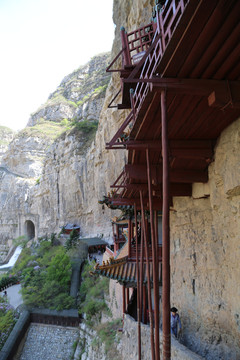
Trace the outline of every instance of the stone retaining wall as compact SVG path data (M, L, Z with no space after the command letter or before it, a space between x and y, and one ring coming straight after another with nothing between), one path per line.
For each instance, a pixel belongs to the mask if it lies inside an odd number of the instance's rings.
M16 352L18 347L28 328L30 323L30 312L28 311L24 311L21 315L14 327L11 333L3 347L0 353L0 360L12 360L15 352Z
M122 342L122 358L124 359L133 360L138 358L138 324L133 318L126 314L124 316L124 322ZM176 339L172 338L171 341L171 360L200 360L204 358L194 353L178 342ZM142 324L141 329L141 342L142 346L141 357L142 360L149 360L151 352L150 333L150 326ZM160 332L160 348L162 351L162 332Z

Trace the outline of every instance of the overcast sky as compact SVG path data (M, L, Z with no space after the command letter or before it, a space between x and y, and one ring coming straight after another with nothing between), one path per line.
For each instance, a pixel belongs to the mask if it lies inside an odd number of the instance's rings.
M38 107L46 101L51 92L55 90L63 78L74 70L89 61L91 57L100 53L111 50L114 33L114 27L112 19L112 10L113 0L0 0L0 125L7 126L14 130L18 130L25 127L32 112L36 111Z

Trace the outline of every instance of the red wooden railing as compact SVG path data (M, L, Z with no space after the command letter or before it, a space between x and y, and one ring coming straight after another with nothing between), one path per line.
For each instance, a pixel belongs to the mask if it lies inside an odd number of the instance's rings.
M154 48L148 56L144 64L141 72L140 79L151 79L154 73L159 62L162 57L167 46L171 38L173 33L177 26L181 18L185 8L189 0L172 0L170 1L166 1L164 10L159 14L157 11L157 26L156 31L154 35L153 42L159 34L161 34ZM133 104L135 111L135 117L136 117L147 94L149 90L149 83L138 82L133 97Z
M126 34L127 49L129 52L129 57L132 65L136 64L139 61L143 54L149 47L151 45L154 34L153 24L151 23L149 24L131 32L127 33Z
M105 251L109 256L113 257L111 256L114 256L114 252L108 247L107 246Z
M134 262L136 261L136 245L131 245L130 249L130 253L128 257L128 260ZM162 245L159 245L158 248L158 255L157 257L160 261L162 258ZM152 248L151 243L148 247L149 261L152 261ZM138 255L139 260L141 256L141 252L140 247L139 245L138 254ZM145 255L145 248L144 251L144 261L146 260Z
M118 235L116 234L113 235L114 239L114 242L117 243L123 243L124 242L125 244L126 240L125 236L120 234L121 235L116 236Z
M138 114L144 100L149 91L150 87L149 82L141 82L141 79L147 80L152 78L168 44L183 14L186 7L190 0L166 0L164 7L159 11L156 12L157 16L156 21L129 33L126 33L125 29L121 29L122 49L120 52L108 67L107 71L121 71L125 68L136 65L136 68L132 72L130 70L128 79L132 79L136 80L134 76L138 73L136 70L138 66L137 62L141 60L142 56L147 56L143 64L141 64L141 73L138 77L139 81L134 92L131 96L131 104L132 110L120 128L112 139L107 145L107 149L118 149L124 148L124 142L120 139L128 125L132 126L136 120ZM120 55L122 53L122 69L116 70L110 70L110 68ZM127 78L126 75L122 74L123 78Z

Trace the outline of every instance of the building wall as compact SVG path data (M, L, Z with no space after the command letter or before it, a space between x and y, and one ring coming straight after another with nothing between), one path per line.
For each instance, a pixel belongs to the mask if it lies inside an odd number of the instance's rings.
M182 319L184 339L190 348L198 352L207 359L240 359L240 288L239 284L240 274L239 260L240 256L240 243L239 239L240 227L240 119L222 132L215 149L215 159L209 167L209 184L193 184L193 197L174 198L173 208L171 212L171 303L178 308Z

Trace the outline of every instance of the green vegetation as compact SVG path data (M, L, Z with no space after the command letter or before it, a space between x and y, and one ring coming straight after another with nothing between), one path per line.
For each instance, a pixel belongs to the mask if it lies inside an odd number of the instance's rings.
M83 280L80 289L80 306L79 311L85 314L86 320L87 325L91 327L99 323L101 319L102 312L106 313L106 314L110 315L110 311L107 305L105 300L105 296L108 295L109 287L109 279L105 277L100 277L92 273L93 269L93 264L86 264L82 273Z
M66 242L65 247L68 251L69 250L73 248L76 247L79 241L79 234L77 230L75 229L74 228L71 232L69 237Z
M68 119L64 118L60 123L61 126L66 128L69 129L70 129L71 125L71 123Z
M27 245L29 241L30 240L26 237L28 236L22 235L24 236L19 236L19 237L14 239L13 242L14 246L22 246L20 247L25 248Z
M77 101L77 105L79 106L83 105L86 101L88 101L91 96L90 92L89 94L85 95L81 100Z
M40 177L36 179L36 185L40 184L40 181L41 177Z
M0 133L4 132L7 133L11 134L15 132L9 128L5 126L1 126L0 124Z
M9 144L9 141L5 140L0 140L0 145L4 145L2 146Z
M13 274L18 274L21 279L23 300L25 304L30 306L47 308L59 310L68 309L74 306L74 299L69 295L72 269L70 258L63 246L53 246L54 241L42 240L38 246L33 248L24 248L12 271Z
M47 99L46 105L45 103L44 107L62 103L76 108L77 106L78 105L74 102L65 98L61 93L55 93L48 101Z
M0 296L0 351L5 343L13 328L19 316L19 313L12 308L8 303L6 298Z
M18 277L16 276L2 276L0 280L0 291L1 291L8 287L17 283L18 283Z
M14 134L14 131L9 128L5 126L0 126L0 145L4 146L8 145L10 141L7 137L9 136L9 137Z
M95 346L100 346L103 342L105 345L105 354L111 359L116 359L116 345L119 341L120 340L119 336L118 329L122 327L122 319L118 319L111 321L101 324L98 325L96 329L98 337L94 339L92 345Z
M106 84L102 86L97 87L99 88L94 89L94 93L96 94L100 94L106 91L108 84Z
M95 133L98 127L98 122L96 121L91 121L84 119L86 120L81 121L73 120L73 125L77 130L81 131L86 134L88 134L94 131L94 133Z
M46 138L46 137L50 140L54 140L59 137L62 133L69 129L68 125L66 126L60 123L57 123L52 121L40 120L37 124L31 127L27 127L18 133L18 137L35 137Z

